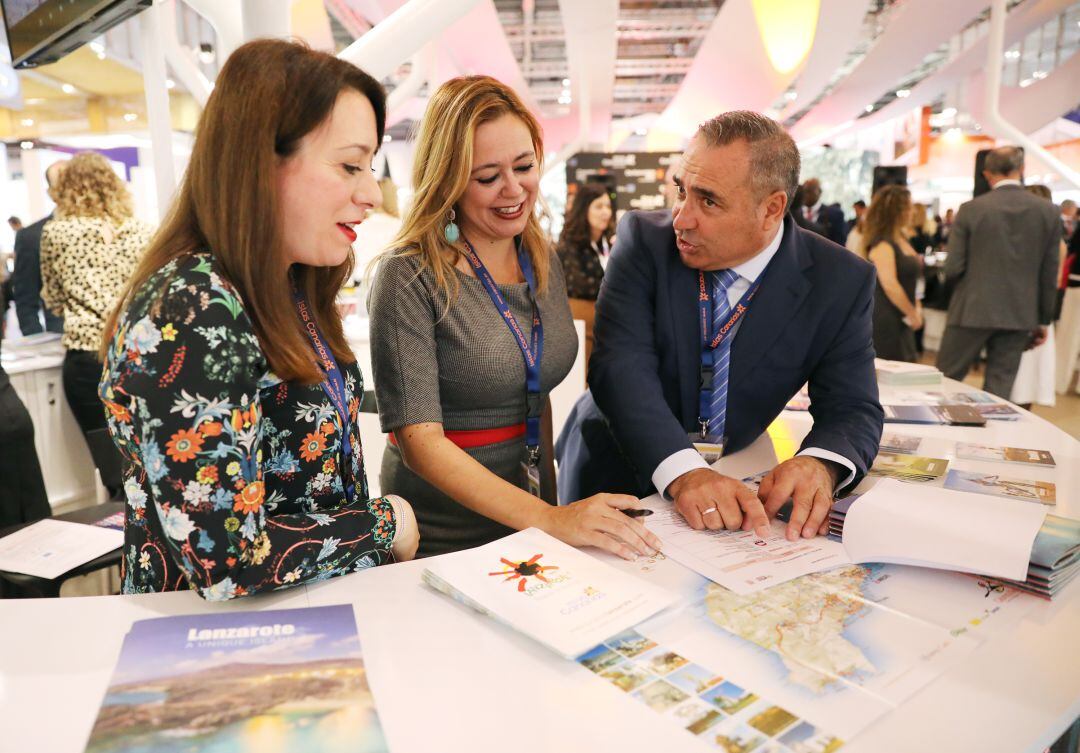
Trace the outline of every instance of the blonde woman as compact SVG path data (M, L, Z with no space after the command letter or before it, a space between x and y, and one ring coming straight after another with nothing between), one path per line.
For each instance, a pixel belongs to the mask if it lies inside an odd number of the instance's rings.
M911 246L917 253L922 254L933 251L939 242L937 223L929 216L926 205L919 203L913 203L910 214L909 226L906 232Z
M539 125L512 90L490 77L476 76L449 80L434 93L421 123L413 169L414 202L394 246L378 266L369 303L375 388L383 430L391 433L380 476L383 491L406 496L414 506L421 532L420 557L473 547L527 527L538 527L570 544L601 547L625 557L654 552L660 542L620 509L635 505L631 497L602 494L562 507L555 506L554 470L548 393L567 375L578 349L561 268L534 215L544 149Z
M914 332L923 326L921 308L916 300L916 285L922 269L919 256L903 234L912 210L909 189L894 185L881 188L874 196L866 215L864 234L864 253L878 271L873 317L873 339L876 355L884 359L915 362L918 356Z
M54 216L42 229L41 248L42 298L51 311L64 319L62 342L66 349L62 372L64 393L89 447L103 482L113 499L120 497L119 459L108 437L104 410L96 392L103 365L97 355L106 320L150 240L153 228L134 217L128 188L105 157L92 151L73 156L48 191L56 206Z

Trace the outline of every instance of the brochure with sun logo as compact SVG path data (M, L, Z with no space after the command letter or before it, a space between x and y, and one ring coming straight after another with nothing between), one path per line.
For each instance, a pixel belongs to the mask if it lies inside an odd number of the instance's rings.
M477 548L432 558L422 578L430 586L536 640L572 660L611 635L636 625L677 601L675 595L591 557L537 529L531 528Z

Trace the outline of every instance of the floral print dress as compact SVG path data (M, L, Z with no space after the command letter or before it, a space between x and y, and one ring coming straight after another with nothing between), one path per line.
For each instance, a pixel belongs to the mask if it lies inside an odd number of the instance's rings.
M113 439L125 458L126 521L122 575L125 594L192 588L207 600L221 600L353 572L387 562L396 528L392 504L384 498L369 499L356 420L363 391L362 376L356 364L340 364L345 377L349 424L346 428L322 386L284 382L271 373L241 299L220 274L210 254L197 254L168 263L135 293L112 338L99 390ZM343 468L342 430L350 431L351 463ZM345 489L350 480L355 484L355 500L348 504Z

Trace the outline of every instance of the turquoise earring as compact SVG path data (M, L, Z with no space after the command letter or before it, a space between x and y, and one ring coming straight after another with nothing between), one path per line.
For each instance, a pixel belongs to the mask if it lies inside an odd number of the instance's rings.
M444 237L449 244L456 244L460 237L460 229L454 221L456 218L456 214L453 208L451 208L448 214L448 221L444 228Z

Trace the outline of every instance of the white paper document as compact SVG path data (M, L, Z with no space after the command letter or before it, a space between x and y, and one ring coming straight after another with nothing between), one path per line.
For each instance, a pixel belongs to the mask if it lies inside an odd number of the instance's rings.
M424 581L433 587L550 647L567 658L576 658L607 638L639 623L677 601L676 595L634 576L627 574L536 529L527 529L481 547L432 558L423 574Z
M25 574L48 579L53 579L87 562L123 546L123 532L118 530L52 519L43 519L0 539L0 570Z
M785 537L786 523L772 520L770 534L762 539L752 531L709 530L695 531L672 504L655 494L642 502L654 512L645 520L648 529L662 539L664 555L738 594L749 594L812 573L851 563L842 544L822 537L789 541Z
M848 510L843 528L843 544L853 562L880 562L926 566L1007 578L1026 581L1033 542L1046 516L1045 506L984 495L922 486L916 491L896 480L882 478Z

